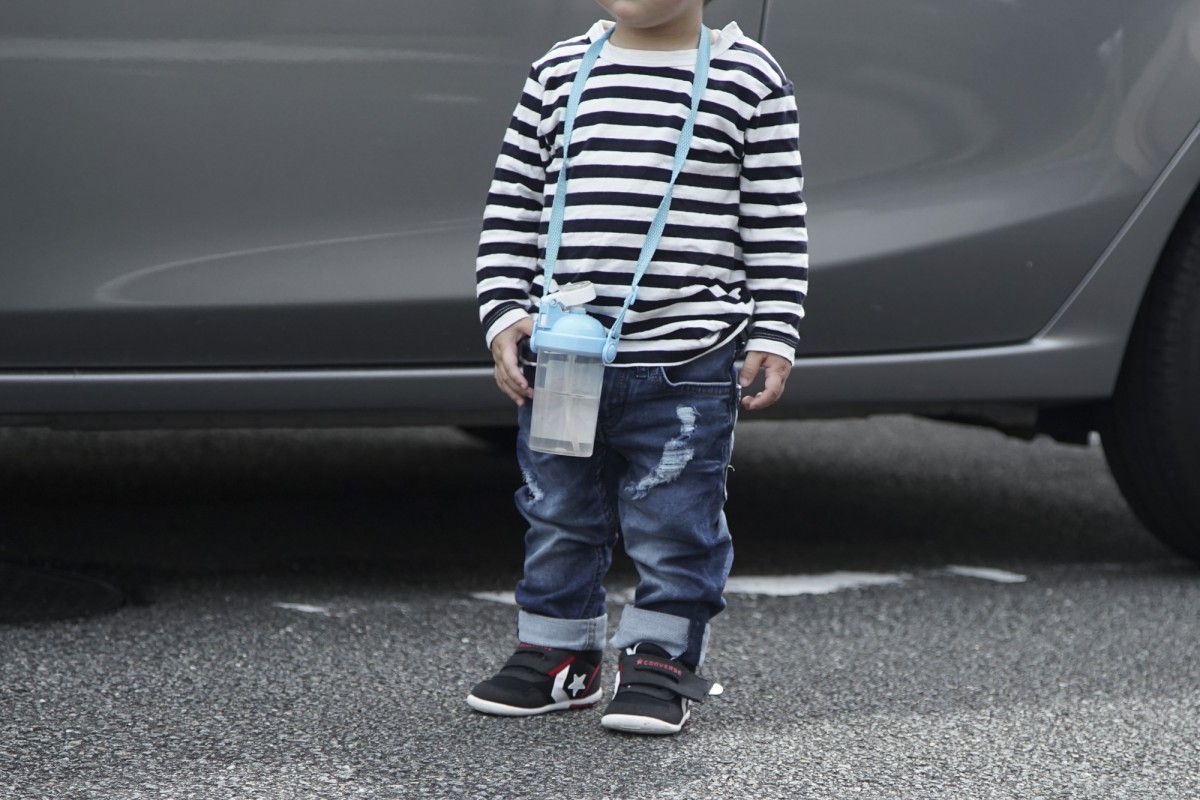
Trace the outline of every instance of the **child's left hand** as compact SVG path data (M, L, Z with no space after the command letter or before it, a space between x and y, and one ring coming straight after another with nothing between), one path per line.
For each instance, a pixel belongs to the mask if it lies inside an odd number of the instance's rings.
M760 371L765 371L766 377L764 389L759 393L742 397L741 404L745 410L752 411L764 409L774 404L782 396L786 382L791 370L791 363L786 359L778 355L756 351L747 351L739 377L739 384L744 389L752 383Z

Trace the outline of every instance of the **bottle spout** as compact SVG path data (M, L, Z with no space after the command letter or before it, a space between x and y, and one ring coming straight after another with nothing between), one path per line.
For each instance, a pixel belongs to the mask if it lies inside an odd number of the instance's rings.
M553 304L565 309L582 306L594 300L597 296L594 285L589 281L584 281L564 285L553 292L542 297L542 304Z

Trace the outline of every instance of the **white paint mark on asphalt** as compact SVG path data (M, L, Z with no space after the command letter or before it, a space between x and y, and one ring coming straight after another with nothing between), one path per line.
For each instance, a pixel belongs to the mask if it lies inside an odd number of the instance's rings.
M482 591L469 593L471 598L483 601L499 603L507 605L517 605L513 591ZM633 603L635 596L635 588L631 587L626 589L607 590L607 601L617 603Z
M292 603L278 602L273 605L278 608L309 614L316 614L326 616L331 616L332 612L329 607L298 603Z
M998 569L957 565L951 565L946 568L946 572L959 576L975 578L1003 583L1022 583L1028 580L1027 576Z
M865 587L901 584L911 576L903 574L892 574L839 571L825 574L785 576L731 577L726 584L726 593L761 595L778 597L789 596L830 594L834 592Z
M486 591L484 592L474 592L470 593L470 597L479 600L504 604L509 605L516 605L515 597L513 592Z
M823 574L771 576L740 576L728 578L725 593L774 597L832 594L836 592L864 588L902 584L910 581L913 576L905 573L881 573L839 571ZM948 574L1010 584L1028 582L1027 576L999 569L958 565L949 565L945 569L923 574L928 576ZM469 593L473 599L509 605L517 605L512 591L483 591ZM636 592L634 586L626 589L609 589L608 600L615 603L633 603Z
M611 589L607 589L607 600L614 603L633 604L636 598L636 587L627 587L629 588L615 590Z

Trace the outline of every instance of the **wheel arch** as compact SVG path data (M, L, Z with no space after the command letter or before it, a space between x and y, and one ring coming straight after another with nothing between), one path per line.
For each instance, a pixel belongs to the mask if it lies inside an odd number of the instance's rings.
M1063 341L1089 341L1100 346L1097 359L1092 363L1097 384L1108 389L1103 394L1109 397L1115 388L1128 343L1148 289L1169 241L1200 201L1200 127L1198 123L1091 269L1036 338Z

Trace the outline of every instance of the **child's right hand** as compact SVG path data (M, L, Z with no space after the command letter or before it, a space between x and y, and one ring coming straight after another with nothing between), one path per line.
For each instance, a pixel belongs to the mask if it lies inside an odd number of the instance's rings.
M526 400L533 397L533 390L524 375L519 362L519 346L521 341L532 336L534 323L528 318L515 323L494 336L491 345L491 350L495 364L494 375L497 384L502 391L519 406L525 405Z

